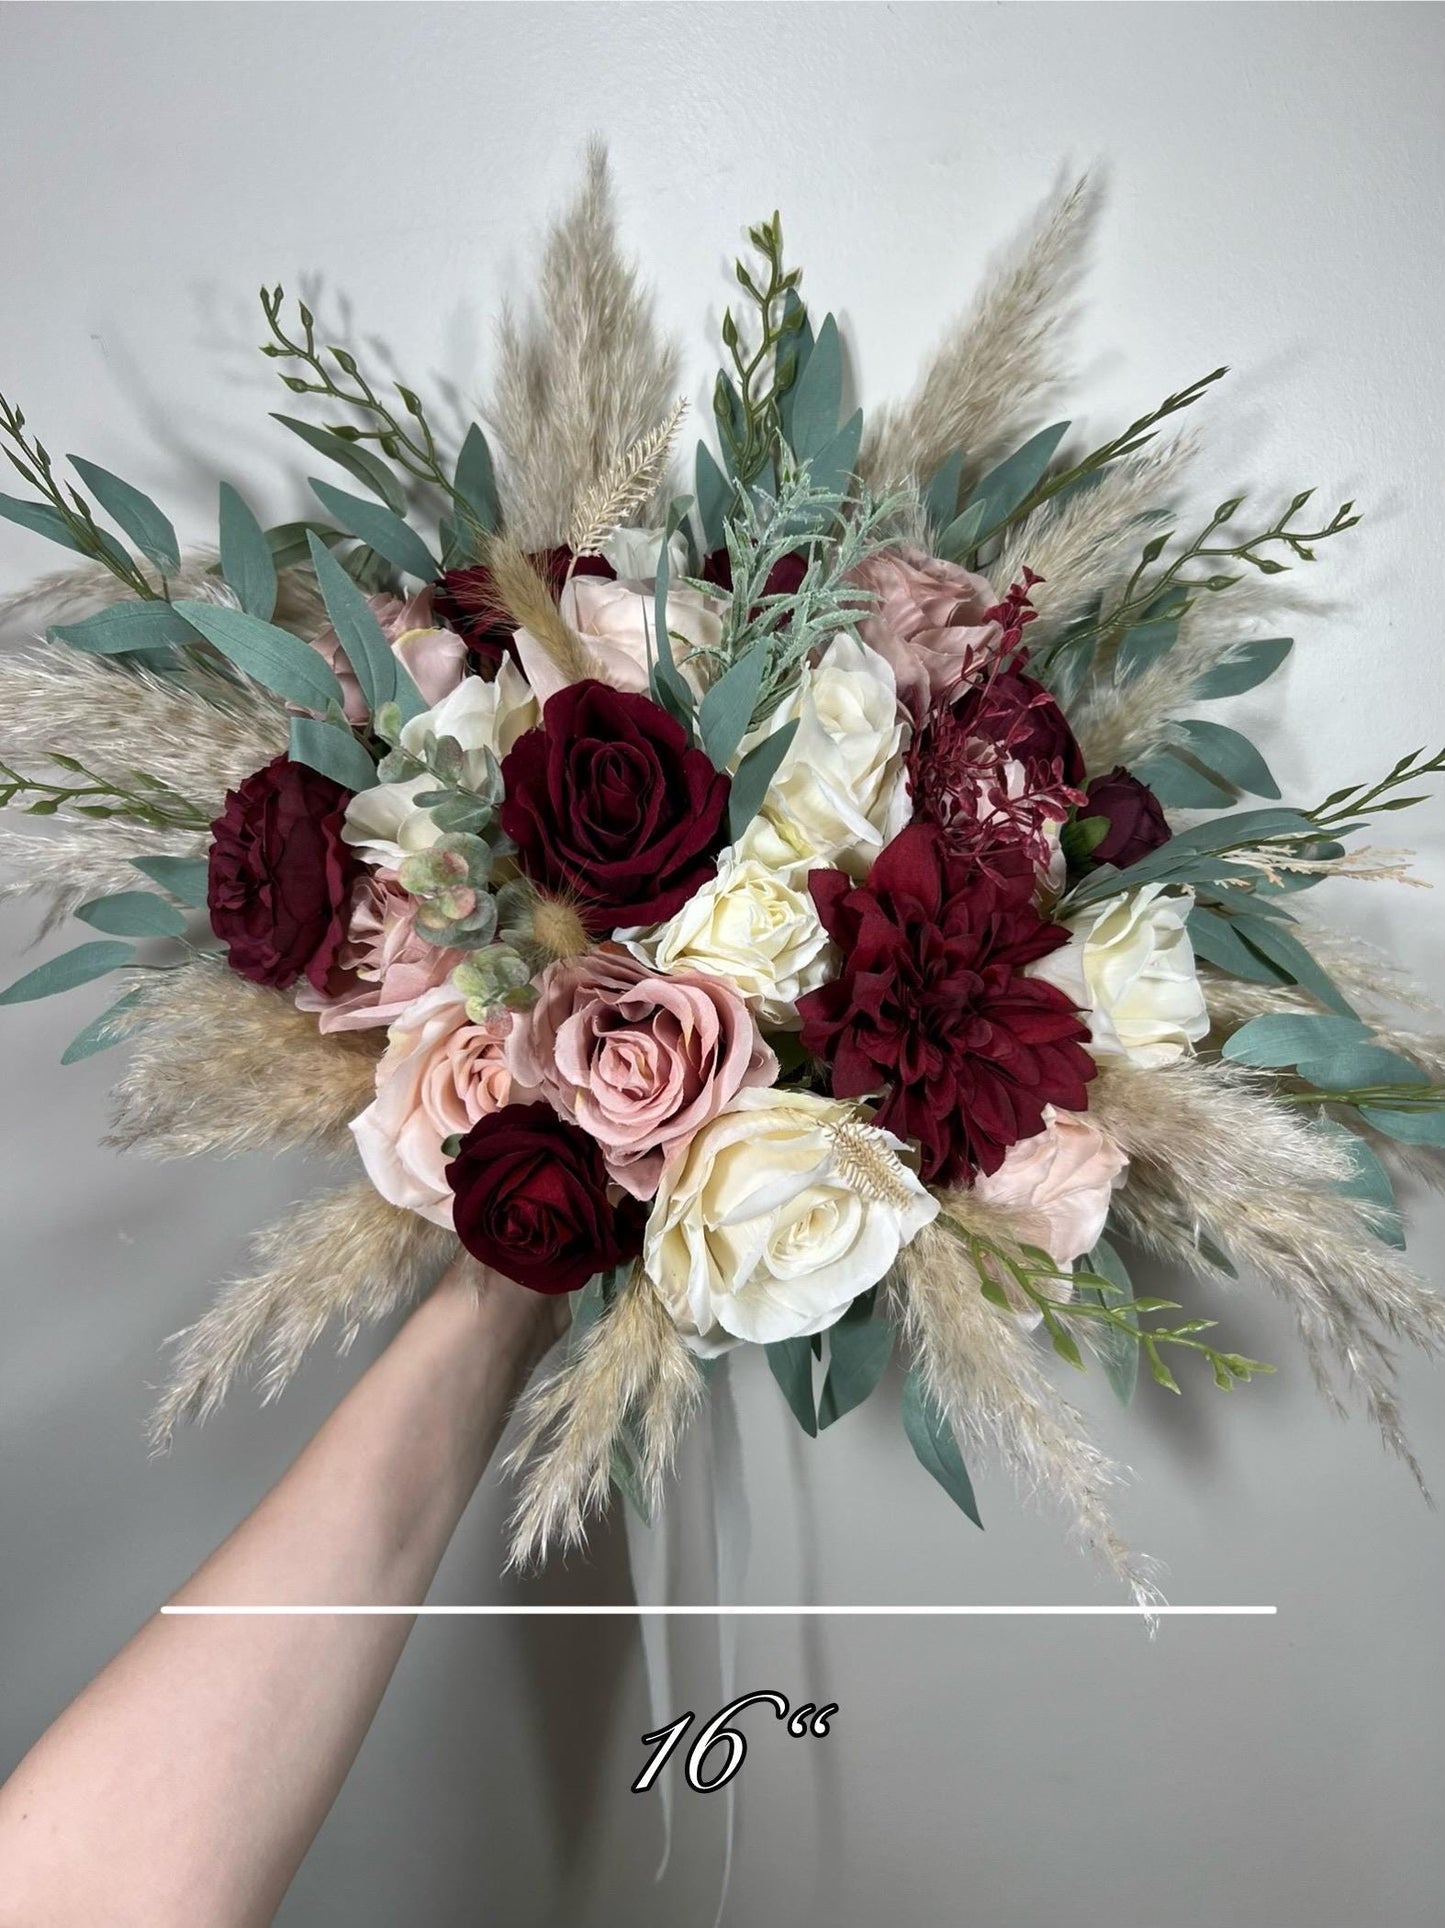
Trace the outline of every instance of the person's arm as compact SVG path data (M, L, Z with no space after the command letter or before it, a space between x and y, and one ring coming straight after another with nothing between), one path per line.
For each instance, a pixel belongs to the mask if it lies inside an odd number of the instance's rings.
M400 1616L158 1616L148 1623L39 1740L0 1793L0 1928L245 1928L269 1922L353 1762L414 1621ZM417 1310L267 1497L174 1597L182 1604L419 1604L499 1436L511 1401L557 1330L559 1305L462 1261Z

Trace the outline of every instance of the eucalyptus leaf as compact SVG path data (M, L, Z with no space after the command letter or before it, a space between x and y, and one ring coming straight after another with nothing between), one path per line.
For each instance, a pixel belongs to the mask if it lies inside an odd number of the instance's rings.
M345 528L403 573L424 582L432 582L439 573L439 566L424 542L401 517L388 508L352 495L314 478L309 478L309 485L323 505Z
M733 498L733 488L705 444L699 441L695 459L695 487L702 546L706 554L723 547L724 529L728 510Z
M1126 630L1115 657L1115 680L1121 684L1131 681L1163 659L1176 645L1179 632L1178 619L1155 619L1137 623Z
M1183 733L1186 749L1211 772L1215 772L1243 791L1269 798L1279 798L1279 788L1262 756L1252 743L1239 732L1224 725L1192 718L1175 725Z
M1305 946L1291 934L1265 918L1244 914L1236 919L1236 928L1251 946L1287 973L1291 980L1316 997L1330 1009L1344 1016L1355 1016L1353 1008Z
M736 843L761 808L773 779L791 747L798 725L797 718L787 722L752 748L742 760L733 778L729 799L729 841Z
M1265 1014L1247 1021L1222 1046L1221 1055L1228 1060L1247 1065L1274 1068L1298 1065L1304 1060L1324 1057L1332 1052L1366 1042L1370 1035L1368 1027L1357 1018L1328 1014Z
M809 1339L802 1337L768 1344L764 1347L769 1367L800 1426L810 1436L816 1436L818 1428L812 1381L813 1355Z
M698 727L703 747L717 770L725 769L748 730L770 656L770 639L765 638L740 657L705 694L698 711Z
M1398 1110L1380 1106L1360 1106L1359 1113L1360 1118L1378 1131L1401 1142L1445 1148L1445 1107L1430 1109Z
M864 1300L859 1300L827 1331L828 1369L818 1404L818 1424L822 1430L862 1403L873 1392L887 1368L893 1350L893 1328L887 1319L875 1316ZM853 1316L860 1305L864 1308L858 1316Z
M987 511L987 503L976 500L945 528L935 544L935 552L941 559L963 563L974 548Z
M397 658L371 606L354 581L313 533L308 539L311 560L328 615L343 650L359 682L369 710L374 717L386 703L396 702L405 723L428 708L412 677Z
M0 517L41 536L75 553L82 554L88 553L75 538L64 518L50 505L0 493Z
M481 426L474 422L469 427L459 454L454 477L454 488L466 503L484 533L494 533L501 528L501 514L490 447Z
M313 533L332 551L353 541L346 532L316 521L302 520L273 526L264 532L273 563L278 572L308 562L310 553L308 538Z
M902 1398L902 1419L905 1432L919 1461L961 1510L981 1529L982 1522L967 1468L947 1420L929 1396L916 1366L905 1377Z
M51 638L88 653L99 655L118 655L195 644L197 632L169 601L155 599L119 601L74 624L56 625L48 632Z
M77 919L109 935L142 938L172 938L182 936L186 928L186 918L174 905L151 892L138 889L120 892L82 904L73 912Z
M1187 808L1215 808L1227 805L1235 800L1235 791L1206 773L1196 769L1171 747L1167 746L1134 767L1134 774L1151 788L1160 802L1168 807Z
M267 622L274 612L277 592L277 573L266 535L244 499L229 484L222 482L219 489L219 548L222 576L248 614Z
M314 769L354 793L373 787L377 781L376 768L370 756L349 727L330 721L294 716L290 720L289 756L292 761Z
M1290 637L1253 640L1240 646L1226 659L1207 670L1195 684L1192 694L1196 700L1214 700L1244 693L1265 681L1277 671L1294 646Z
M133 961L136 955L133 944L107 940L84 943L40 965L0 992L0 1005L18 1004L66 992Z
M201 600L182 599L173 606L215 648L245 674L286 701L308 710L325 712L331 703L342 704L342 690L336 676L318 653L289 632L242 612Z
M810 480L815 488L841 495L847 495L856 467L863 433L863 414L859 409L810 460Z
M72 455L68 459L103 509L151 562L165 575L176 573L180 564L179 544L173 524L149 496L106 469Z
M948 529L957 515L962 473L966 455L963 450L957 450L947 456L922 490L922 504L931 528L939 532Z
M206 908L208 898L209 866L207 860L157 855L130 859L132 866L180 901L193 908Z
M1393 1182L1384 1164L1365 1140L1335 1120L1320 1117L1313 1129L1341 1144L1351 1158L1355 1174L1339 1186L1340 1191L1375 1208L1380 1215L1373 1220L1375 1233L1382 1241L1398 1249L1405 1249L1406 1241Z
M842 363L841 344L835 318L828 313L818 330L812 348L791 392L790 423L791 446L799 462L811 462L835 439L842 402Z
M1298 1062L1299 1073L1308 1083L1323 1091L1345 1091L1381 1085L1420 1085L1429 1083L1428 1074L1416 1063L1372 1042L1352 1042L1330 1050L1327 1056L1304 1058Z
M137 1004L140 994L137 989L123 995L78 1032L61 1055L60 1063L67 1066L120 1043L123 1035L116 1027L116 1021Z
M1002 527L1042 480L1070 424L1062 422L1046 427L985 475L974 490L969 502L984 504L983 529L986 534L995 533Z
M386 463L364 446L336 434L332 430L277 412L272 418L288 428L317 453L333 461L369 490L397 515L404 515L406 510L405 492L397 477Z
M1188 919L1187 928L1193 947L1199 956L1229 974L1248 982L1278 984L1287 981L1285 973L1265 960L1237 934L1233 920L1197 903Z
M1131 1403L1137 1385L1140 1345L1116 1326L1100 1320L1089 1322L1089 1339L1120 1404L1126 1407ZM1108 1295L1096 1287L1079 1284L1076 1295L1080 1301L1125 1310L1134 1297L1131 1277L1122 1257L1107 1238L1101 1237L1084 1262L1085 1269L1105 1279L1118 1289Z

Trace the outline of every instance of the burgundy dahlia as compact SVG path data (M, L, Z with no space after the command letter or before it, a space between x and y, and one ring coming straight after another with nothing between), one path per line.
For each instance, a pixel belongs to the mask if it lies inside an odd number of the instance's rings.
M209 857L208 906L212 929L226 947L230 968L251 981L275 987L289 986L302 972L317 991L324 991L346 930L351 887L358 866L340 834L350 792L324 775L282 756L227 793L223 812L211 826L213 841Z
M465 1136L445 1175L454 1195L454 1223L459 1240L477 1259L528 1289L551 1295L575 1292L597 1273L609 1271L641 1254L647 1207L630 1196L612 1204L600 1145L584 1131L562 1118L545 1102L509 1105L480 1119Z
M512 640L517 626L498 600L492 571L484 563L444 572L432 595L434 614L462 636L481 668L496 671L506 656L516 657ZM569 573L613 579L616 571L600 555L574 558L571 549L563 546L536 553L529 558L555 594L560 594Z
M588 679L563 688L546 702L541 726L521 736L502 763L505 798L499 813L500 828L516 843L519 867L536 885L572 899L594 934L665 920L715 874L717 853L725 841L730 779L700 750L689 746L681 725L647 697Z
M1091 854L1093 863L1125 869L1169 841L1172 834L1159 801L1152 789L1120 765L1089 783L1080 816L1105 818L1110 828Z
M1034 869L1022 849L1003 849L987 872L951 852L938 825L915 823L886 846L861 886L836 871L814 871L808 881L819 915L844 958L840 977L799 1000L803 1046L831 1066L832 1091L839 1099L882 1095L875 1122L920 1145L922 1175L929 1182L953 1186L998 1168L1008 1147L1041 1131L1045 1105L1082 1111L1095 1064L1084 1046L1089 1034L1062 990L1023 974L1023 967L1065 943L1068 932L1041 919L1033 907Z

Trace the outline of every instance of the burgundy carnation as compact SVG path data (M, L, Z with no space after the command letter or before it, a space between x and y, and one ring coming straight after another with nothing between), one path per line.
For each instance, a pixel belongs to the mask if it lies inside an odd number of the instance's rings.
M586 679L555 693L544 706L542 726L522 735L502 763L505 798L498 815L502 829L515 842L521 870L541 887L574 898L585 921L597 932L663 921L715 874L715 855L724 842L730 781L701 750L689 747L681 725L647 697Z
M516 657L512 640L517 626L498 599L492 572L484 563L444 572L433 594L433 613L462 636L482 667L496 670L507 656ZM571 550L563 545L530 555L529 559L546 580L554 595L559 595L569 573L615 579L615 571L600 555L574 558Z
M475 1258L528 1289L551 1295L574 1292L592 1278L640 1255L647 1207L629 1196L612 1205L600 1146L585 1132L561 1118L547 1103L512 1104L481 1118L467 1133L445 1174L454 1196L454 1227L463 1245Z
M1026 854L1016 847L999 852L989 872L952 853L936 825L915 824L902 832L878 857L865 884L855 886L839 871L814 871L808 881L822 921L845 960L840 978L799 1000L803 1046L831 1064L833 1094L841 1099L883 1094L875 1122L920 1144L922 1177L949 1186L998 1169L1009 1146L1042 1130L1044 1106L1084 1110L1094 1062L1084 1047L1089 1034L1065 993L1023 973L1023 967L1067 942L1066 930L1041 920L1033 906L1034 873Z
M223 811L212 825L207 899L212 929L226 947L231 969L251 981L277 987L289 986L303 971L316 990L323 992L345 934L356 860L340 836L350 792L329 778L282 755L227 794Z
M1093 863L1125 869L1169 841L1172 834L1159 801L1152 789L1120 765L1089 783L1081 816L1106 818L1110 828L1091 854Z

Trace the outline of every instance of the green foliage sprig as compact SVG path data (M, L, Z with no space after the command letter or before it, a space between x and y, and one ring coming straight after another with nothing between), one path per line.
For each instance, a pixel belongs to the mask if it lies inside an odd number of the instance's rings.
M12 467L43 499L44 507L35 504L34 524L39 530L45 520L44 532L90 559L102 564L141 600L156 600L158 595L139 566L116 541L98 526L86 497L72 484L62 484L55 478L52 457L39 439L26 435L26 419L21 409L0 395L0 447Z
M725 310L720 331L735 373L718 372L713 405L733 476L745 487L763 474L781 441L780 403L797 376L796 339L806 320L805 312L795 295L802 271L783 269L783 240L779 214L748 230L748 239L763 258L767 272L759 281L743 260L736 261L736 278L756 310L757 342L749 351L731 307Z
M15 804L22 796L34 796L34 801L17 806L31 816L52 816L62 809L92 819L112 818L163 829L208 831L211 819L206 812L158 779L140 771L132 772L132 788L97 777L75 758L50 751L47 759L68 773L87 780L77 784L63 784L26 776L0 761L0 808Z

